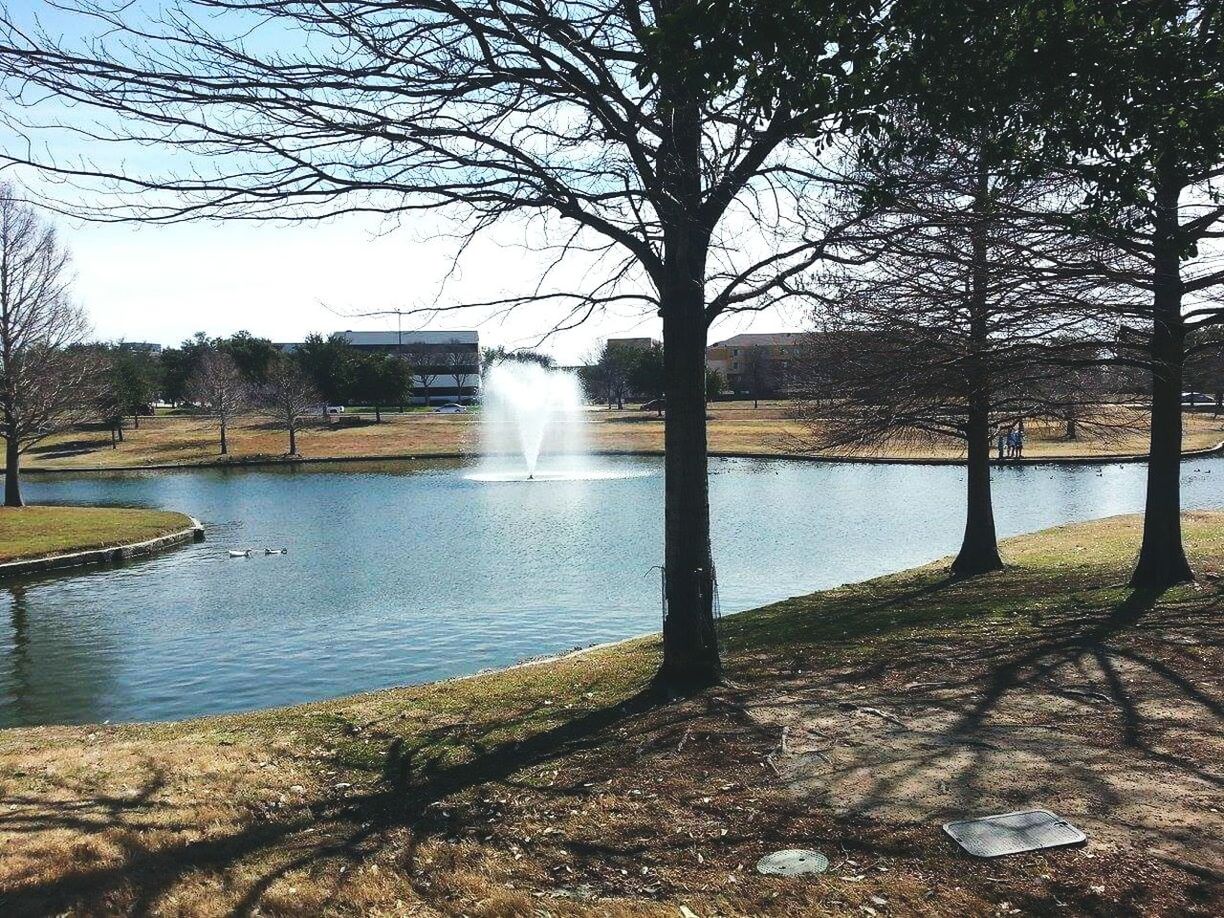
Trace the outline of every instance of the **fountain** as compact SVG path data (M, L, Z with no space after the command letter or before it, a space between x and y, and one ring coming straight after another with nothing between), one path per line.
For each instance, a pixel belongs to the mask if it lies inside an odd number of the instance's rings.
M590 452L587 434L587 412L583 403L581 383L573 372L548 368L532 363L504 361L490 369L483 384L482 433L483 461L478 471L467 475L469 479L483 481L508 481L579 480L628 477L624 470L601 469Z

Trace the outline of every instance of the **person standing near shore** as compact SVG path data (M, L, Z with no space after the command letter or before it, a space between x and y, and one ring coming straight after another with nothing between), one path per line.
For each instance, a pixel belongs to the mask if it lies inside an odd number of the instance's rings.
M1004 460L1008 437L1007 431L1004 425L1000 424L997 429L997 457L999 461Z

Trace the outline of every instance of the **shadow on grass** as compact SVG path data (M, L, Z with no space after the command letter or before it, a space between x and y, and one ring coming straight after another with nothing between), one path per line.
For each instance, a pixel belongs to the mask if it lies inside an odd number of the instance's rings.
M142 826L130 820L136 815L155 820L159 829L187 831L194 827L160 813L155 797L165 786L164 770L150 765L150 776L137 792L121 797L80 795L80 800L48 812L45 798L5 797L11 811L0 818L0 829L15 832L49 832L66 829L89 834L111 829L131 829L122 863L96 868L75 864L53 879L28 884L6 895L6 914L47 914L84 907L86 911L105 901L127 901L121 910L135 915L157 912L159 898L192 872L216 870L224 872L266 857L279 862L260 869L228 914L254 914L271 885L288 873L329 861L356 863L374 857L397 828L411 831L413 849L420 839L460 829L437 806L440 802L477 786L505 781L518 772L607 742L610 728L644 714L667 709L670 700L651 687L621 702L594 710L521 739L487 743L484 731L463 738L463 760L451 764L457 731L451 725L404 738L390 737L381 756L381 776L367 793L317 802L296 817L252 824L224 837L149 850L133 840ZM514 728L519 725L503 721L488 725L489 731Z
M51 459L64 458L111 450L112 442L108 439L78 439L74 440L37 444L31 447L26 451L30 455L45 459Z

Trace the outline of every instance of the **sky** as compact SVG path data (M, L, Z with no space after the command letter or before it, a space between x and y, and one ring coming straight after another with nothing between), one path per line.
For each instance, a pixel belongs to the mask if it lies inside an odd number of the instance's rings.
M546 255L523 248L524 241L536 244L561 223L501 226L471 247L455 272L455 242L439 236L446 228L435 215L416 212L392 230L376 215L350 215L322 223L204 222L172 225L92 224L62 216L53 217L74 257L76 299L87 309L99 339L176 344L200 331L216 337L242 330L277 341L299 340L311 332L396 329L396 316L359 316L376 310L416 310L432 305L486 300L533 291L549 263ZM403 329L477 328L483 344L510 348L539 347L565 364L581 363L604 337L661 335L661 323L652 310L630 305L596 315L580 327L540 340L556 325L562 313L533 305L502 317L487 311L404 316ZM109 116L36 94L39 103L30 118L43 128L14 134L0 122L0 147L32 145L36 158L69 166L100 157L104 166L129 175L191 172L194 164L178 149L151 145L108 146L69 131L46 129L58 121L105 134L112 128ZM29 28L37 23L68 44L99 26L46 0L18 0L11 12ZM774 332L801 328L802 316L773 313L725 318L710 331L711 342L744 331ZM580 256L550 274L549 290L590 290L594 267ZM157 10L166 0L137 0L123 6L129 19ZM41 181L35 174L18 170L3 175L36 192ZM50 197L65 201L64 188L48 185ZM277 43L276 31L262 41Z
M542 257L504 239L486 238L467 253L456 276L447 279L454 261L453 243L436 237L426 218L387 232L372 218L350 217L315 225L252 223L153 225L89 224L57 217L61 237L73 253L76 299L88 311L98 339L154 342L174 346L199 330L216 337L242 330L277 341L300 340L310 332L395 329L396 316L360 316L361 312L420 309L438 301L479 300L532 289L544 267ZM533 348L558 319L557 313L540 307L523 307L508 316L493 316L490 310L402 317L404 329L477 328L483 344ZM581 363L603 337L662 335L659 318L634 306L595 316L579 328L550 337L538 346L565 364ZM799 316L775 313L729 318L711 329L711 341L743 331L779 331L800 328Z

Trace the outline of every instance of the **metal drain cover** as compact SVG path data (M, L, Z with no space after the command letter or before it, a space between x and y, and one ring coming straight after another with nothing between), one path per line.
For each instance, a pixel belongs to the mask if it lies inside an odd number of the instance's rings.
M946 823L942 829L967 852L976 857L988 858L1084 843L1087 838L1082 831L1048 810L1036 809Z
M805 849L786 849L771 853L760 859L755 867L760 874L784 876L788 877L816 873L823 873L828 869L829 863L827 857L818 851Z

